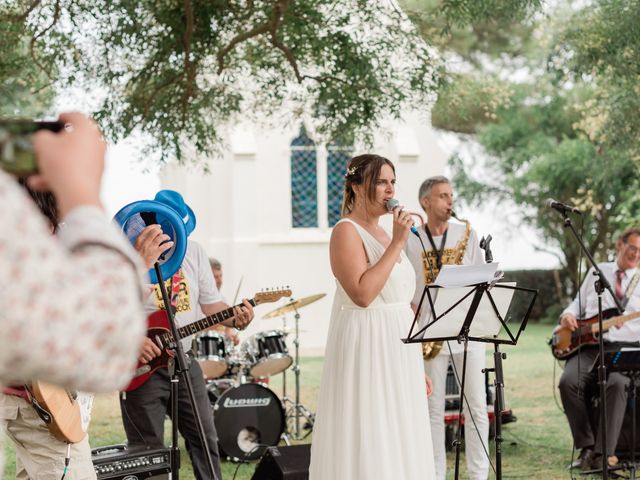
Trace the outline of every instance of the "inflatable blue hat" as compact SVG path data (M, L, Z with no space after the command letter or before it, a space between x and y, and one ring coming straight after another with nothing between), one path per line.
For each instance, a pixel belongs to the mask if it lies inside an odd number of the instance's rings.
M142 200L127 205L117 212L114 219L122 229L123 233L127 236L133 246L142 230L149 225L157 224L161 226L163 233L167 234L174 243L172 247L163 253L162 257L158 260L161 274L165 280L169 278L178 271L183 261L186 252L188 235L195 227L195 217L191 215L192 221L191 230L186 229L191 219L185 219L184 212L177 211L166 202ZM149 275L152 283L158 283L158 278L154 268L150 268ZM179 196L187 213L191 212L180 195L174 192ZM171 192L167 190L162 192Z
M187 232L187 236L192 233L196 226L196 218L193 211L185 202L181 194L176 191L166 189L158 192L155 197L154 200L170 207L179 213L183 220Z

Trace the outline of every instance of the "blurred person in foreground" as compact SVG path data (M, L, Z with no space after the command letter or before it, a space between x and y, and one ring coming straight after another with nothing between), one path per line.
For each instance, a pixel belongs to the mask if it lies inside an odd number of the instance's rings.
M0 216L5 222L0 234L0 270L8 280L0 292L0 300L5 307L0 315L3 334L0 340L0 385L14 385L38 379L70 388L96 392L112 391L123 386L131 378L142 343L146 322L142 307L144 268L140 258L123 235L114 226L100 204L100 184L104 166L105 144L95 123L80 113L61 114L59 120L71 127L59 133L40 131L33 135L32 141L40 172L26 180L31 189L52 191L58 201L59 217L65 226L56 237L52 236L49 224L25 192L11 176L0 171ZM4 448L0 444L0 465Z

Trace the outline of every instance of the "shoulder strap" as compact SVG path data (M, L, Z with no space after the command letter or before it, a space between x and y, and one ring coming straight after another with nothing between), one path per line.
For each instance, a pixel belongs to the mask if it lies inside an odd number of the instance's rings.
M632 278L625 291L623 297L621 300L622 307L625 308L638 283L640 279L640 270L635 273L635 274Z

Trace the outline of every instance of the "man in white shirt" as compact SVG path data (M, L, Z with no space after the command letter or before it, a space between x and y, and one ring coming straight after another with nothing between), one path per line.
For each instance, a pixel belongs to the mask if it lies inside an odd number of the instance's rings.
M484 263L476 234L470 226L449 221L452 215L453 193L449 180L441 175L425 179L419 190L419 201L427 216L427 224L417 229L423 244L413 235L409 237L405 249L416 273L416 288L412 305L416 310L425 286L433 282L443 264L470 265ZM489 424L487 410L484 374L482 370L485 366L485 343L469 342L468 347L465 392L466 401L463 405L465 420L465 447L468 475L471 480L485 480L488 476L489 463L488 452L488 440ZM462 376L463 345L453 341L444 343L441 351L435 358L425 361L425 370L433 383L433 392L429 400L429 409L437 480L445 480L446 474L445 427L444 423L445 409L446 379L449 362L453 361L459 376ZM423 306L422 317L424 321L428 309ZM426 256L421 245L425 244Z
M578 458L570 467L587 469L601 465L599 457L603 451L599 431L596 435L591 427L588 411L588 401L584 393L585 386L592 386L597 391L597 371L590 370L598 355L597 346L586 346L567 360L559 385L561 396L576 448L582 449ZM627 229L616 242L616 261L599 264L600 268L611 285L616 295L626 304L625 313L640 311L640 289L636 286L640 256L640 228ZM620 373L609 373L607 380L607 441L606 452L610 466L616 464L615 449L622 425L627 401L626 387L629 379ZM560 319L561 325L574 331L578 325L578 319L588 319L598 315L598 298L595 288L596 277L592 267L587 274L574 301L563 312ZM640 320L634 320L612 329L603 336L604 342L640 342ZM602 298L604 311L616 307L615 301L609 292L605 291Z

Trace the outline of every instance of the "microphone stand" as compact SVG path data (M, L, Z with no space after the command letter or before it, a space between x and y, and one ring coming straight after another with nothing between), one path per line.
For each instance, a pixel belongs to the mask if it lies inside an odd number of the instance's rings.
M172 429L172 444L170 458L172 479L179 479L179 472L178 417L178 393L180 379L185 383L202 445L212 480L218 480L206 439L199 412L196 406L195 396L188 372L189 367L175 322L174 314L158 261L154 266L162 295L173 340L171 347L175 352L173 364L168 366L171 378L171 407Z
M594 287L598 297L598 326L600 334L598 336L599 359L598 364L598 380L600 400L600 423L602 455L602 479L608 479L607 429L606 416L606 388L607 378L606 367L604 361L604 355L603 326L602 324L603 320L602 295L605 290L609 291L621 315L624 310L620 301L614 293L610 284L597 264L587 248L583 240L575 229L566 211L562 210L561 213L564 219L564 227L570 230L594 270L594 274L597 278L594 283Z
M494 436L495 448L495 466L496 480L502 480L502 413L505 407L504 394L504 380L502 360L506 360L506 353L501 352L499 348L499 343L494 343L494 368L483 368L483 373L490 372L494 372L494 386L495 390L494 409L495 432ZM485 263L493 263L493 257L491 250L490 245L492 239L491 235L482 238L479 244L480 248L485 251Z

